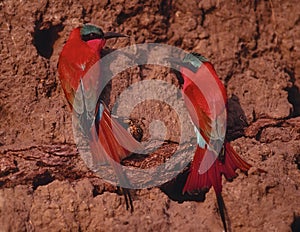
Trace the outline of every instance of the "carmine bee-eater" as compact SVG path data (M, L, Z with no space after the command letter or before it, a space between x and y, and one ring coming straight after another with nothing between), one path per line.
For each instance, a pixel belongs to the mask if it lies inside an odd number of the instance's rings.
M180 66L180 73L177 77L182 87L182 94L191 118L197 138L197 146L187 179L183 189L183 193L195 194L200 191L207 190L213 187L215 191L222 221L225 231L227 231L224 209L224 202L221 194L222 190L222 174L227 180L231 180L237 176L235 170L239 169L245 172L248 171L251 166L242 159L234 150L228 141L224 140L226 132L227 108L227 98L226 89L218 77L212 64L205 58L199 54L195 53L186 54L182 61L176 61Z
M108 109L102 101L98 99L96 87L98 89L101 82L101 67L98 65L96 71L90 72L91 67L99 61L101 57L101 52L106 42L106 39L126 36L118 33L110 32L105 33L97 26L89 24L84 24L83 26L73 29L66 43L63 48L59 58L58 68L60 81L71 110L81 117L87 117L94 116L94 122L85 129L91 132L89 137L91 151L93 158L93 162L95 166L99 163L108 162L113 169L120 184L124 183L128 184L128 180L118 164L124 158L130 155L133 150L141 148L139 144L114 118L112 118ZM123 187L127 210L129 207L133 210L132 202L129 190ZM129 149L125 149L121 144L126 143ZM97 75L97 77L91 78L91 75ZM80 94L76 91L80 88Z

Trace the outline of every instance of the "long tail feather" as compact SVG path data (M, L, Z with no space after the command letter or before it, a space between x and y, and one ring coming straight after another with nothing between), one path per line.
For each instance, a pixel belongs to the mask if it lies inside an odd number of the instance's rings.
M215 156L214 152L207 149L202 148L198 146L195 153L194 160L193 160L187 180L183 189L183 193L187 192L191 194L210 189L212 187L214 188L220 213L221 218L225 231L227 231L226 216L226 210L223 198L221 194L222 190L222 173L226 179L230 180L237 176L236 169L239 169L245 172L248 171L251 165L244 161L234 150L228 142L225 142L224 147L225 154L224 155L224 159L216 159L212 165L208 167L206 172L199 172L200 163L205 162L204 157L209 156L213 157ZM205 164L200 167L205 166Z
M217 202L221 218L224 229L225 232L227 232L227 229L226 216L225 217L226 213L225 214L226 209L225 204L223 198L221 194L216 194Z
M126 188L122 188L123 193L125 200L126 206L126 210L130 210L131 214L134 210L133 204L130 192L130 190Z
M130 182L122 168L120 163L122 159L130 155L132 151L136 151L141 150L140 144L120 125L110 116L109 111L105 108L103 111L99 124L98 124L92 128L92 138L90 142L90 145L93 156L94 165L105 163L109 164L113 169L118 181L120 186L130 186ZM133 212L133 207L132 200L129 189L125 188L121 188L125 199L127 209ZM126 148L124 147L126 144Z

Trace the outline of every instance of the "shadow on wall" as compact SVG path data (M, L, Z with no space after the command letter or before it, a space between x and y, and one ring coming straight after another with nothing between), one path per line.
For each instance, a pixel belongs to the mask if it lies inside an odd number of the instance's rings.
M227 127L226 140L230 141L234 140L244 135L244 129L248 126L247 119L243 110L240 104L239 99L236 95L232 95L228 100L228 104Z
M298 216L294 215L294 220L291 225L291 228L292 232L299 232L300 230L300 216Z
M294 69L285 68L284 71L289 75L291 84L293 84L289 87L288 87L285 89L288 93L288 100L293 106L293 110L290 115L290 117L296 117L300 116L300 95L299 82L297 87L295 73Z
M207 191L200 191L196 194L192 195L186 194L188 193L182 194L182 191L188 176L188 172L189 166L188 166L183 173L181 173L174 179L164 184L160 187L160 190L166 194L171 200L176 201L180 203L182 203L185 201L189 201L204 202Z

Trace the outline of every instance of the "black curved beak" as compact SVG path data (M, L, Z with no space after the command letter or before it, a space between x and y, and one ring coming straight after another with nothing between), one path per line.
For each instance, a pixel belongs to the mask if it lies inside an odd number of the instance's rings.
M105 33L104 34L104 39L108 39L122 37L130 37L128 36L127 35L114 32L107 32Z

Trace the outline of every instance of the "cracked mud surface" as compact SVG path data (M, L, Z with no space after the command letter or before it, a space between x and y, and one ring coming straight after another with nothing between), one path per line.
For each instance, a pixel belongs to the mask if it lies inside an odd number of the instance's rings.
M172 183L162 187L132 191L135 210L132 214L125 209L124 199L117 188L105 182L88 170L78 153L73 138L71 118L58 78L57 69L58 56L72 28L83 22L89 22L100 25L104 31L114 30L130 35L130 40L112 40L107 43L107 48L115 49L136 43L151 42L173 45L188 51L197 51L209 58L226 86L229 99L228 136L237 152L256 168L250 168L248 176L241 173L233 182L224 182L223 194L232 231L300 231L300 66L300 19L298 1L209 1L172 1L168 0L134 1L115 0L111 1L60 1L46 0L28 2L7 0L0 3L1 28L0 43L1 52L0 101L0 231L122 231L223 231L213 191L208 192L204 201L175 196L170 193ZM161 79L178 86L176 78L165 68L150 66L145 68L137 67L123 72L112 81L109 94L104 94L111 108L119 94L131 84L144 79ZM168 127L167 139L174 141L178 140L177 125L172 120L176 115L167 105L145 102L131 114L144 131L144 139L150 135L148 129L152 120L163 119ZM176 146L168 142L163 148L148 157L147 163L163 161ZM148 166L133 159L124 161L125 165ZM178 189L185 174L177 178ZM268 173L258 173L257 168L263 168Z

